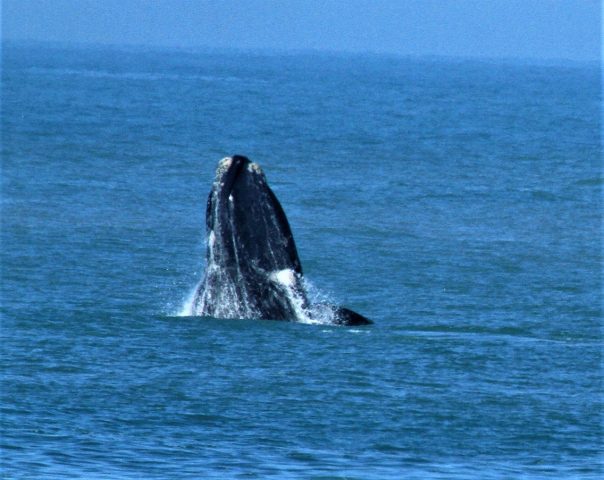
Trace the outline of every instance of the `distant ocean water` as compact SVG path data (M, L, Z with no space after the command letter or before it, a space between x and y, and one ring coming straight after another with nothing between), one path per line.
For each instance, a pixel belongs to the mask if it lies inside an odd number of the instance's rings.
M2 46L1 403L1 478L601 478L603 473L601 80L599 66L414 59L379 56L283 55L6 44ZM318 292L375 320L373 327L349 328L262 321L180 317L176 315L203 272L205 203L218 159L237 152L260 163L289 218L306 275Z

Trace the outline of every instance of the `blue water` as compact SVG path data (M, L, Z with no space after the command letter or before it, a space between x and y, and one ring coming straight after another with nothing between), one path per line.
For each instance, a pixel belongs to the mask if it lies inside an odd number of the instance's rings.
M184 51L4 44L2 54L2 297L1 474L3 478L348 478L599 478L603 472L602 357L602 170L599 66L586 64L550 65L393 57ZM236 152L261 164L290 221L306 275L318 293L374 319L371 327L351 328L251 320L222 320L176 316L203 273L205 203L218 159Z

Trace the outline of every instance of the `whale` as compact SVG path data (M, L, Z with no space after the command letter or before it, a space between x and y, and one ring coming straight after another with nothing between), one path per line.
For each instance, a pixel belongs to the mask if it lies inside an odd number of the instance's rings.
M218 164L206 206L206 266L204 274L194 293L192 307L195 315L232 319L257 319L327 323L350 326L371 324L371 320L343 306L310 302L302 267L290 225L281 204L268 184L265 174L259 165L241 154L222 159Z

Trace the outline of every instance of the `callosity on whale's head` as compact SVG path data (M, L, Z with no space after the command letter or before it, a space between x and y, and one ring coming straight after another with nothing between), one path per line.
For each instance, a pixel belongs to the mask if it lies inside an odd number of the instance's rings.
M207 242L207 263L205 275L196 292L194 303L194 312L199 315L227 318L258 318L280 320L312 320L312 313L302 281L302 269L289 223L277 198L268 185L266 178L259 165L240 155L235 155L221 160L218 165L215 178L208 198L206 214ZM342 307L330 307L334 323L352 325L372 323L364 317Z

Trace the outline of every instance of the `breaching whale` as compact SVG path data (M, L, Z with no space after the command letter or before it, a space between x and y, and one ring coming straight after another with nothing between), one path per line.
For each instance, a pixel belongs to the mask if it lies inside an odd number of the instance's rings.
M195 292L192 305L194 314L219 318L250 318L295 321L320 321L343 325L363 325L372 323L369 319L344 307L321 304L310 305L304 284L302 267L288 220L277 198L269 186L259 165L240 155L236 155L222 159L218 165L215 178L207 201L206 216L207 244L205 273Z

